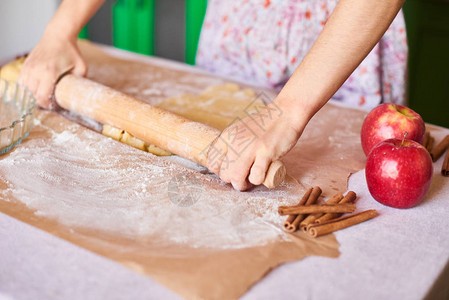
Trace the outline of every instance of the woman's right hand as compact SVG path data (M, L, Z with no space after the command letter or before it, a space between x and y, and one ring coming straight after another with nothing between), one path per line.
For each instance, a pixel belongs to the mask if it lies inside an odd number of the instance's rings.
M31 52L27 58L22 68L19 78L19 82L28 88L33 94L37 100L37 104L43 108L48 109L54 108L54 103L52 103L52 95L54 91L55 84L62 75L68 72L84 77L87 71L87 66L81 55L77 45L77 37L71 38L55 31L48 27L42 38L35 48Z

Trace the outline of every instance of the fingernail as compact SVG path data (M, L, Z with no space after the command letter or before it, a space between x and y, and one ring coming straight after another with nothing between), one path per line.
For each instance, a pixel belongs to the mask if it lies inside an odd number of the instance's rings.
M236 185L236 183L235 185L232 181L231 184L235 190L240 191L240 190Z

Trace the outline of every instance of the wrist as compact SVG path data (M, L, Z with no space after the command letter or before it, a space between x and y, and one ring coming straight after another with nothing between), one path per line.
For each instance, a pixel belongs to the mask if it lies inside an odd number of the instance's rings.
M79 29L75 26L68 24L64 22L58 22L58 20L54 20L50 21L46 28L44 32L44 37L48 37L53 40L66 41L68 41L73 42L77 40L80 29Z
M315 114L316 110L308 104L308 102L297 99L287 97L283 97L280 93L279 96L273 101L275 105L279 107L279 108L282 113L282 118L286 120L295 131L301 132L313 116Z

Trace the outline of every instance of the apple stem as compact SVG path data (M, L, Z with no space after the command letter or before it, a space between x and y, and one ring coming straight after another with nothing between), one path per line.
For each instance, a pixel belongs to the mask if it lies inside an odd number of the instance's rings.
M408 132L405 132L403 136L403 137L401 145L402 147L404 144L404 140L405 142L406 137L408 134Z

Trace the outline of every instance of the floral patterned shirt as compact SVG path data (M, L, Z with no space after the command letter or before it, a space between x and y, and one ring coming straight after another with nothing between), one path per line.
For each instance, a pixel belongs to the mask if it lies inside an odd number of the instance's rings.
M240 79L268 87L279 88L284 85L314 43L338 1L334 0L244 0L240 1L222 0L209 0L205 19L203 24L196 61L197 65L215 73ZM403 15L401 10L388 30L374 48L332 98L351 105L370 109L383 102L405 103L406 71L408 49Z

